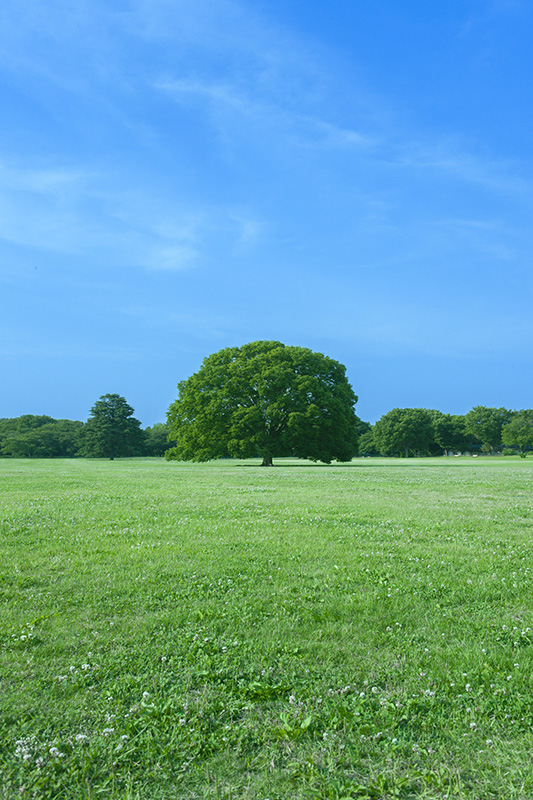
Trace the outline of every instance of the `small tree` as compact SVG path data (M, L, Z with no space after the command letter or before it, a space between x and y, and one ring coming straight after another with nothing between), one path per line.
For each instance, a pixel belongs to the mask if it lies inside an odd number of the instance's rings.
M99 457L106 457L113 461L114 457L141 455L143 450L144 435L140 427L141 422L133 417L134 409L127 403L125 399L117 394L106 394L101 397L91 409L91 415L85 426L84 439L84 455Z
M435 439L438 445L444 450L446 454L450 451L461 450L467 449L467 437L465 431L464 415L457 415L441 414L434 419Z
M469 411L465 417L465 430L480 441L486 450L494 454L495 448L499 446L502 442L502 429L505 424L511 421L511 412L503 407L497 408L492 407L476 406Z
M410 408L402 409L396 408L381 417L374 426L374 444L383 455L399 453L407 457L411 451L420 452L426 452L434 440L434 430L433 426L434 412L421 408Z
M176 446L165 455L169 459L201 461L227 456L242 458L261 456L264 466L271 466L274 456L292 456L325 462L350 460L357 450L357 419L353 408L357 399L346 377L344 366L322 354L304 348L288 346L276 341L258 341L243 346L224 349L206 358L200 370L178 386L180 397L169 407L168 420Z
M144 430L145 436L145 453L149 456L164 456L166 451L176 444L168 439L170 429L167 423L155 423L152 427L148 427Z
M516 446L522 454L526 448L533 446L533 410L529 409L524 409L512 413L511 421L504 425L502 429L502 443L508 446Z
M377 455L378 453L374 440L374 436L372 427L371 427L359 436L358 445L358 452L359 456Z

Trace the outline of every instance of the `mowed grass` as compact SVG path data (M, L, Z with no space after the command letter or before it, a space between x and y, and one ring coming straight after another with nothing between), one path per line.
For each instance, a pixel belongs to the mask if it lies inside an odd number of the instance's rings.
M533 672L532 493L533 459L477 459L363 460L328 466L280 460L274 469L261 469L256 462L225 461L195 466L154 460L0 461L0 516L1 523L0 798L232 798L242 800L330 798L533 798Z

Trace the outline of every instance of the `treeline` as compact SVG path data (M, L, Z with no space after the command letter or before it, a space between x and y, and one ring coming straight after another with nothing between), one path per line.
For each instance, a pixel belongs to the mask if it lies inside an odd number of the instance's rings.
M422 456L449 455L457 453L510 454L519 453L523 455L533 448L533 409L514 410L476 406L465 415L452 415L421 408L392 409L373 425L362 421L358 422L358 449L353 456ZM168 439L169 425L161 423L142 429L139 421L133 417L133 410L119 395L104 395L91 410L91 416L86 423L40 415L24 415L16 418L0 419L0 457L25 458L50 458L142 456L159 457L175 444Z
M109 452L104 448L100 448L95 436L94 420L90 420L86 423L40 415L24 415L16 418L0 419L0 456L18 458L68 458L90 456L109 457ZM125 437L126 449L123 444L117 455L142 456L162 456L171 445L168 441L168 426L162 422L146 429L137 428L137 434Z
M359 433L358 455L416 456L463 453L468 452L490 454L501 452L508 454L519 453L523 455L533 447L533 409L514 411L503 408L476 406L465 415L448 415L435 410L419 408L392 409L373 425L361 423L367 427Z

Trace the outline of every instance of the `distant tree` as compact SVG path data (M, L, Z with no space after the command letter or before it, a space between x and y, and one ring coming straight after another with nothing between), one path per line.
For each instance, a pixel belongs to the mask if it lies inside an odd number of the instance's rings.
M0 450L2 455L20 458L53 458L57 457L68 458L78 455L84 426L82 422L67 420L55 420L49 417L33 417L29 414L24 417L0 421Z
M358 438L359 437L368 432L372 430L372 425L368 422L362 420L357 418L356 425L356 429Z
M374 436L372 427L360 435L358 442L358 456L373 455L377 455L379 452L377 448L374 440Z
M1 452L2 456L6 456L14 458L27 458L36 457L37 443L36 444L33 430L20 433L15 430L3 438L2 443Z
M12 420L15 424L18 431L22 432L36 429L48 424L58 421L48 415L32 415L26 414Z
M503 426L511 421L512 414L509 410L502 407L498 408L480 406L476 406L469 411L465 417L465 429L466 433L471 435L481 442L485 450L490 451L493 455L495 450L502 442L502 430Z
M139 420L133 417L134 410L125 399L117 394L107 394L102 396L91 409L91 415L85 426L83 451L85 455L96 457L104 457L112 460L116 457L141 455L143 450L144 436Z
M502 443L508 446L514 446L518 448L521 453L528 448L533 446L533 409L523 409L512 413L511 420L502 427Z
M374 426L374 443L382 455L402 453L406 458L411 452L416 453L426 452L434 440L434 431L433 426L434 412L421 408L406 408L402 409L396 408L381 417Z
M155 423L152 427L148 427L144 430L145 436L145 453L149 456L164 456L166 451L177 444L173 441L169 441L170 426L165 423Z
M305 348L288 346L276 341L258 341L240 347L226 348L206 358L200 370L178 386L180 396L169 408L168 420L176 446L167 453L167 458L198 461L227 456L243 458L261 456L264 466L271 466L274 456L293 456L326 462L351 460L357 449L357 418L353 410L357 399L346 377L344 366L328 357Z
M80 421L65 420L61 419L54 422L50 427L53 434L54 440L55 457L70 458L80 455L85 425ZM43 430L49 426L44 426L39 430Z
M464 415L458 415L441 414L434 419L435 442L444 450L446 454L450 451L462 451L466 450L468 446L467 437L465 430L465 419Z

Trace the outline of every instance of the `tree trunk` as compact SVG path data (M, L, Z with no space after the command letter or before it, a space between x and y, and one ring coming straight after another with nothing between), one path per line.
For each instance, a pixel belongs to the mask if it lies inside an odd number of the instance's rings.
M261 466L273 466L272 456L270 455L265 455L264 454L263 459Z

